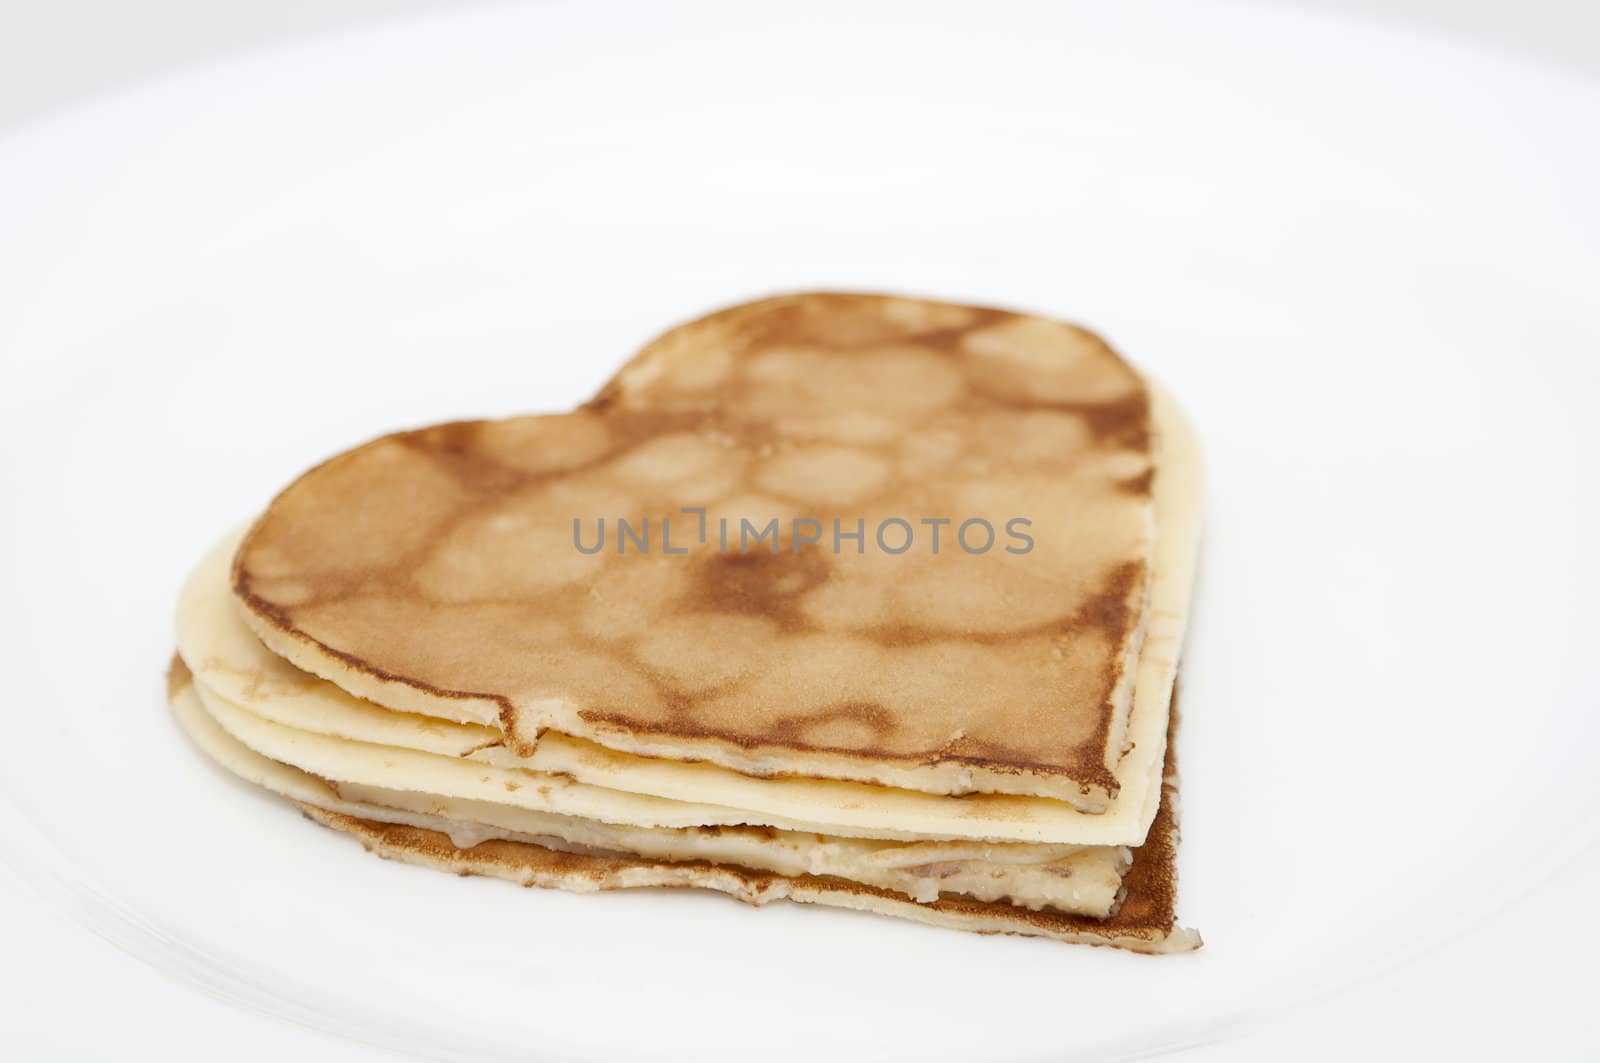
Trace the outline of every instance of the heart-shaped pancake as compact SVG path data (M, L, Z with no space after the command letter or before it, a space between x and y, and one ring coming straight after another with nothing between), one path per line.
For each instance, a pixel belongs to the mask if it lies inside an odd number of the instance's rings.
M939 793L991 792L1060 797L1093 812L1114 797L1148 606L1156 533L1151 497L1157 430L1144 381L1095 335L1070 325L998 310L880 296L807 294L749 303L674 329L648 346L587 406L571 414L456 423L381 437L318 466L283 491L254 526L234 558L233 587L256 634L292 663L389 708L496 725L525 753L547 729L636 755L711 762L746 774L839 778Z

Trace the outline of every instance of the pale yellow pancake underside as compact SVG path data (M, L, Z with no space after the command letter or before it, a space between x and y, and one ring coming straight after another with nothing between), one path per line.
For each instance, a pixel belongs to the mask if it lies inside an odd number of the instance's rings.
M290 799L360 818L420 827L447 834L456 846L468 849L488 839L519 840L571 852L619 853L651 860L713 862L779 874L832 876L902 893L924 903L946 893L1103 917L1112 910L1131 854L1123 847L1040 846L934 842L900 843L824 837L816 834L733 827L715 830L627 827L493 802L332 781L264 755L238 739L222 720L237 723L236 710L211 711L219 701L194 685L175 687L171 706L180 725L203 752L237 776Z

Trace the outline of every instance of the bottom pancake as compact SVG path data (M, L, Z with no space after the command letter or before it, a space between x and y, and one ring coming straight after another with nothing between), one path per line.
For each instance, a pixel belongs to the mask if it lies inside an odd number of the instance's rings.
M357 837L366 849L382 857L457 874L495 877L522 885L582 892L653 887L708 888L757 906L781 899L879 914L947 928L982 933L1008 933L1157 954L1192 951L1203 944L1197 932L1176 925L1174 860L1178 828L1173 807L1177 792L1170 774L1164 784L1163 802L1146 844L1135 851L1133 866L1124 880L1125 897L1117 914L1104 920L950 896L922 904L899 894L840 879L804 875L791 877L704 862L656 862L617 856L567 852L519 841L487 840L467 849L458 848L443 832L406 825L371 821L305 804L301 807L314 820Z
M947 893L929 902L838 877L804 874L788 875L702 860L662 861L616 853L569 850L559 839L528 836L488 838L462 836L457 823L347 798L330 782L262 756L228 739L200 707L187 667L176 661L169 677L169 694L180 723L219 764L235 774L295 801L313 820L353 835L381 856L455 873L491 876L526 885L582 892L641 887L693 887L715 890L756 905L782 899L871 912L928 924L983 933L1012 933L1154 953L1184 952L1200 947L1199 935L1175 924L1176 785L1170 740L1167 750L1161 805L1144 845L1133 851L1133 862L1123 880L1121 902L1114 915L1104 919L1047 909L1035 910Z

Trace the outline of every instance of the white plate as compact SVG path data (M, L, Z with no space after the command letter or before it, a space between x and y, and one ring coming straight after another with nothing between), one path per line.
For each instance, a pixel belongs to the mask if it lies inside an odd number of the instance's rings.
M1540 915L1509 932L1600 945L1591 921L1540 907L1556 875L1594 866L1596 721L1594 520L1600 223L1597 87L1415 38L1202 4L904 8L814 3L795 8L542 5L439 18L315 43L180 78L37 127L0 153L0 346L5 362L7 718L0 768L14 873L133 952L218 994L349 1037L419 1052L605 1058L633 1049L678 1058L1125 1056L1220 1038L1401 964L1437 962L1442 944L1516 904ZM310 462L377 432L434 420L568 406L660 326L734 300L805 286L894 289L1017 306L1087 321L1167 383L1198 419L1210 455L1209 534L1184 686L1182 916L1208 939L1201 954L1165 959L945 932L788 905L753 911L712 895L540 893L383 863L205 765L167 720L160 692L176 587L201 550Z

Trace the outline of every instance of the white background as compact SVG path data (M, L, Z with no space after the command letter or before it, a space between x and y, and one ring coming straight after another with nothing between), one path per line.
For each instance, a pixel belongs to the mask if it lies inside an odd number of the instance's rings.
M1592 1059L1600 1042L1592 1012L1593 971L1573 958L1557 929L1532 936L1519 912L1486 913L1482 928L1518 943L1496 971L1485 971L1481 942L1458 941L1440 946L1441 962L1402 967L1312 1003L1324 1016L1311 1045L1292 1016L1275 1015L1241 1025L1252 1058L1337 1058L1358 1053L1386 1058L1404 1053ZM189 988L170 972L162 976L66 919L7 874L0 865L0 1055L18 1059L108 1053L111 1042L134 1052L201 1058L224 1053L231 1058L358 1058L369 1053L271 1019L249 1015ZM181 0L134 4L71 2L0 7L0 132L163 71L225 58L228 53L444 4L418 0L220 5ZM1575 1L1514 4L1306 0L1317 7L1354 9L1363 18L1385 18L1600 76L1600 5ZM1584 874L1561 881L1541 902L1555 910L1583 911L1600 891L1600 864L1590 861ZM1195 1058L1231 1057L1233 1048L1200 1046ZM0 804L0 835L10 810Z
M360 27L407 14L473 6L458 0L248 0L226 3L196 0L6 0L0 4L0 132L52 110L175 68L214 61L244 50L291 41L317 32ZM1370 21L1402 25L1600 76L1600 4L1590 0L1259 0L1269 6L1320 10Z

